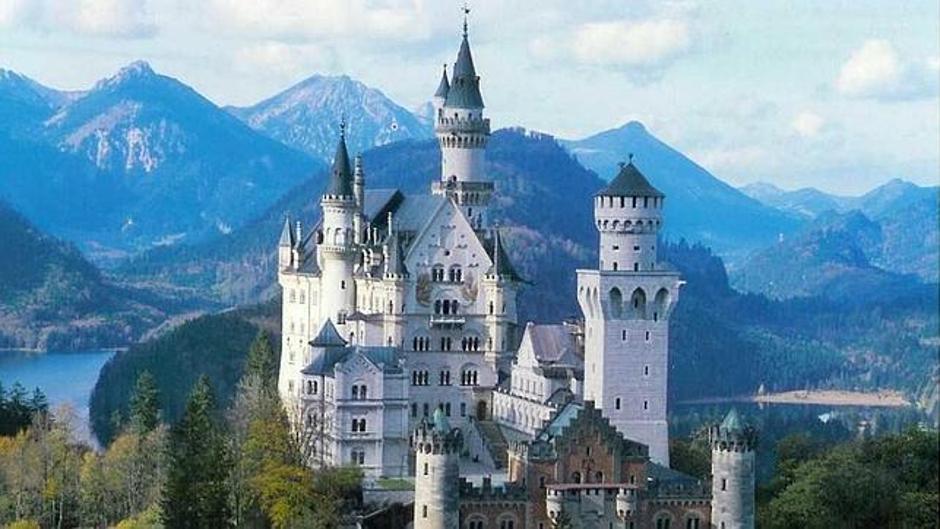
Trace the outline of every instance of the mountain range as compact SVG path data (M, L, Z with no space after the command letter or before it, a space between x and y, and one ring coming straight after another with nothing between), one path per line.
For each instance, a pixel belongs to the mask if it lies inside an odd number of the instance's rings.
M804 277L819 276L804 283L802 289L813 289L821 278L832 273L837 262L842 273L846 272L845 266L866 270L865 275L878 268L886 274L915 274L922 282L937 283L940 266L940 187L924 187L895 179L863 195L855 197L832 195L813 188L785 191L766 183L745 186L742 191L770 206L801 216L808 221L805 229L793 237L784 237L752 258L735 277L735 285L771 294L781 294L782 283L777 279L775 287L768 284L770 275L794 277L793 270L799 270ZM806 261L795 262L801 256L810 257L818 266ZM825 273L817 267L825 264L830 270ZM786 263L787 271L780 267Z
M768 206L742 193L714 176L690 159L652 135L643 124L633 121L622 126L580 140L563 142L567 149L585 166L607 181L618 173L618 165L631 157L651 183L666 194L665 213L667 221L664 225L666 237L674 240L685 239L702 242L714 249L732 264L740 261L748 253L800 228L803 220L793 215Z
M354 153L360 153L373 147L407 139L420 139L432 137L431 127L378 91L346 76L329 76L315 75L267 99L249 107L225 107L228 111L254 129L289 146L304 152L326 163L330 163L341 122L345 123L348 148Z

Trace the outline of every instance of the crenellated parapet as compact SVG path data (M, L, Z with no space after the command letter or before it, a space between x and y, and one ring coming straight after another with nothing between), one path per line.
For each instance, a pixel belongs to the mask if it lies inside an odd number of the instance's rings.
M416 453L440 455L446 455L450 454L459 455L463 445L463 439L461 431L457 428L450 428L446 421L430 420L424 418L417 424L412 437L412 445ZM436 409L435 419L444 414L438 414Z

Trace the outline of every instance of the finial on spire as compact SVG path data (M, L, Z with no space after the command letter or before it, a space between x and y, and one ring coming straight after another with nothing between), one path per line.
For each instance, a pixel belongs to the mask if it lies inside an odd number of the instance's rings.
M341 120L339 125L340 129L340 135L342 139L345 139L346 125L347 127L346 116L344 111L341 116Z
M470 12L469 2L465 1L462 9L464 14L463 27L463 36L466 38L468 35L468 19Z
M632 152L628 154L629 163L632 164L634 156L634 155Z

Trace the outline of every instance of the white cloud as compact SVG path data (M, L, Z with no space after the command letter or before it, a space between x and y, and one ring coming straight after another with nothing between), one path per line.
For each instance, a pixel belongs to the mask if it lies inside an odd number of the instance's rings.
M675 58L688 50L691 44L690 30L687 23L679 20L664 19L660 20L632 21L626 20L590 23L582 25L575 30L572 47L575 58L583 63L604 65L643 66L647 67L660 65Z
M825 125L825 120L819 115L813 112L805 111L798 114L791 123L793 130L800 136L806 138L812 138L817 136Z
M259 70L278 77L292 78L301 75L309 75L317 71L328 70L333 60L333 55L331 51L323 47L312 44L294 45L273 41L266 41L239 48L234 54L235 68L244 73L256 74Z
M246 33L270 39L283 40L309 40L323 38L352 37L365 40L376 39L412 40L426 37L430 25L431 9L424 0L385 0L381 1L353 0L338 1L332 0L208 0L205 4L207 24L211 24L213 29L226 29L242 34Z
M147 0L35 0L31 2L26 0L4 0L0 5L0 27L23 28L44 31L65 31L82 35L125 38L143 38L153 36L157 30L154 18L150 12Z
M850 97L888 100L895 99L914 99L933 96L937 89L937 73L930 60L920 64L903 61L891 43L885 40L873 39L865 42L859 49L855 51L843 65L836 80L835 86L840 94Z

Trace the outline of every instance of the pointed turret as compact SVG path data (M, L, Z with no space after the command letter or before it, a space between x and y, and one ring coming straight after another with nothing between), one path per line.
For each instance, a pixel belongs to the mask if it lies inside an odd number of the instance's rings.
M388 212L388 231L384 245L385 274L387 278L399 278L409 275L405 266L403 253L401 249L397 234L394 227L394 221L392 212Z
M452 80L446 98L444 106L448 108L474 109L476 110L485 108L480 89L480 79L476 73L467 33L464 34L456 61L454 65Z
M295 242L293 233L291 229L291 225L289 216L285 216L285 222L283 226L279 241L278 246L282 248L292 248Z
M341 127L341 132L334 157L328 186L324 195L337 196L343 196L352 197L354 193L353 188L352 174L348 152L345 140L345 123Z
M447 73L447 69L446 64L443 66L443 70L441 79L437 89L433 96L435 100L439 99L442 101L446 100L447 95L450 89L450 83L448 79Z
M347 343L340 335L330 318L327 318L315 338L310 343L311 346L316 347L345 347Z
M510 261L508 255L501 242L500 234L498 229L493 229L493 243L491 253L493 264L487 272L487 275L494 275L500 278L515 281L521 281L521 278L515 270Z
M713 527L722 527L726 529L753 529L755 525L755 482L757 435L756 430L744 422L736 409L732 408L720 424L712 427L710 431L712 483L712 511L711 518Z
M617 176L610 182L608 186L598 193L598 196L615 197L648 197L663 198L665 195L651 184L648 180L637 168L633 163L631 153L629 162L625 164L621 164L621 169Z

